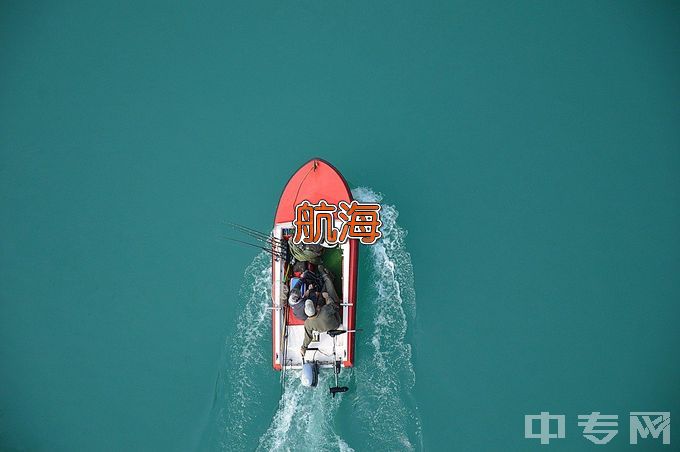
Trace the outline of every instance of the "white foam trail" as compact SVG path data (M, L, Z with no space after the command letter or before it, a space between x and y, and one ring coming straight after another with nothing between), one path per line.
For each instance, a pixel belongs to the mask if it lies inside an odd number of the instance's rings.
M406 251L405 240L407 232L397 224L398 212L394 205L381 204L382 238L369 248L373 287L372 293L368 296L363 292L359 303L370 304L370 313L360 307L361 324L367 325L363 318L372 316L372 326L356 337L361 347L364 343L371 352L370 369L357 369L356 376L357 407L358 413L373 444L380 445L381 449L413 450L422 448L422 435L416 406L411 392L415 382L415 373L412 361L411 347L407 340L408 319L414 319L416 307L413 272L410 254ZM366 187L360 187L353 190L354 197L361 202L381 203L382 195Z
M223 432L219 440L221 450L237 450L245 448L253 440L248 438L248 430L252 425L257 408L261 403L259 398L255 396L259 391L257 379L258 373L252 370L258 367L263 367L266 361L265 354L271 349L265 345L264 334L270 331L271 312L268 308L271 304L271 256L263 252L255 257L244 273L244 279L240 292L240 298L245 300L245 305L238 319L235 337L227 339L230 362L236 363L236 367L230 367L223 381L218 381L218 385L225 392L226 406L219 410L218 425L223 426Z
M292 372L286 375L286 388L280 401L278 409L268 429L260 439L258 450L266 451L353 451L346 441L335 432L334 423L337 410L341 402L341 397L331 398L327 388L331 386L333 375L328 370L320 372L318 386L314 389L306 388L299 383L299 372Z
M305 450L353 450L335 431L334 423L343 400L354 403L350 418L337 420L352 424L362 434L357 440L363 447L371 447L377 450L422 450L422 437L417 410L411 391L415 383L415 373L412 361L411 347L407 340L408 319L415 319L415 293L411 258L405 247L406 230L397 225L398 212L394 206L383 204L381 212L383 237L374 245L368 247L371 276L365 279L374 282L372 287L362 289L358 297L358 324L364 327L364 332L356 335L363 365L350 371L343 371L343 380L353 380L356 386L349 389L354 395L347 394L332 400L326 390L333 376L330 372L321 372L318 389L311 390L300 385L297 371L287 375L287 386L275 415L266 433L261 437L258 450L292 451ZM361 187L353 190L354 197L361 202L382 202L382 196L368 188Z
M259 430L257 425L262 423L262 414L268 410L261 406L261 384L268 384L271 376L269 339L271 323L271 258L267 253L260 253L246 269L240 295L245 305L238 319L235 335L227 340L229 361L237 364L226 369L226 376L218 378L215 402L226 404L218 410L219 437L216 445L222 451L243 450L264 450L283 451L328 450L353 451L346 441L337 434L334 427L335 416L341 397L331 398L327 389L331 385L332 373L326 371L320 374L317 390L302 387L299 380L299 372L293 371L286 374L286 384L278 408L265 433L258 440L251 435ZM348 372L343 372L343 380L352 375Z
M298 371L286 373L286 387L267 429L258 429L268 408L261 406L262 385L271 385L270 350L269 336L270 330L271 257L265 253L258 255L246 270L241 292L245 305L239 318L234 340L230 339L226 350L230 362L239 364L226 368L226 377L217 380L216 404L226 403L219 411L218 424L220 428L218 446L222 450L320 451L353 451L347 441L338 434L338 426L343 426L352 433L357 432L352 438L360 449L391 450L422 450L422 438L416 406L411 393L415 380L408 326L409 320L414 321L416 307L412 265L405 244L406 231L397 225L398 212L394 206L383 204L381 212L383 237L374 245L367 247L367 260L361 267L370 269L370 276L361 278L362 282L372 281L372 285L361 286L358 296L358 326L365 331L356 335L358 367L341 371L341 383L350 385L350 392L332 399L327 389L332 384L333 372L323 368L316 389L301 387ZM353 190L354 197L361 202L382 202L382 196L367 187ZM264 431L258 440L252 434Z

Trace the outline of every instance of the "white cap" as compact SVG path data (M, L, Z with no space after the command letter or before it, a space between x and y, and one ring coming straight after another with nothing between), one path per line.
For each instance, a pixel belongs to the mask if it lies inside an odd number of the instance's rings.
M311 299L307 299L305 303L305 307L304 311L307 316L310 317L315 315L316 313L316 309L314 303Z

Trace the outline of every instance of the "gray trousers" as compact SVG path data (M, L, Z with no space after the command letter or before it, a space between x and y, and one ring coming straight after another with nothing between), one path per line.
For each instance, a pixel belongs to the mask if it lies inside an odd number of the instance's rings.
M336 291L334 287L333 282L329 275L321 271L323 277L324 283L324 291L328 293L330 299L336 304L340 304L341 302Z

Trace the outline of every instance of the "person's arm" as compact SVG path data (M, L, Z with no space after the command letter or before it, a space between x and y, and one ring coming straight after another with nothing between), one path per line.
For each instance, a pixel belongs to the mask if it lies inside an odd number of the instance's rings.
M304 298L307 299L314 288L314 286L313 284L309 284L305 291L305 292L303 295Z
M303 294L300 293L300 289L304 281L301 279L296 282L296 283L292 289L291 288L290 294L288 300L289 305L293 305L295 304L300 300L301 296L305 296L306 294L307 293Z
M328 293L329 292L323 292L321 295L325 301L324 305L332 305L335 309L339 309L339 303L331 297Z

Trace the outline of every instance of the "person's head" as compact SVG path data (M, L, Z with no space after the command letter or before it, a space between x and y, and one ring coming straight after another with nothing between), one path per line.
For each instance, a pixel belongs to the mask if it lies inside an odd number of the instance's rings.
M305 313L308 317L312 317L316 315L316 308L314 303L311 299L307 299L305 303L305 307L304 311Z

